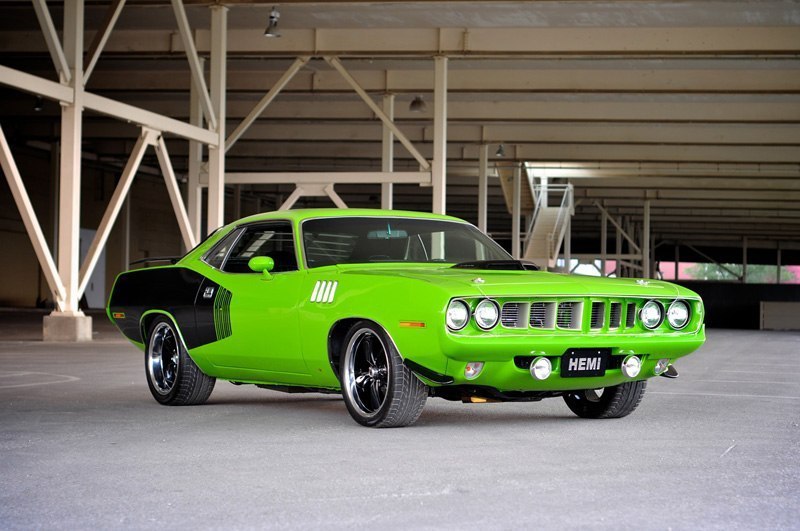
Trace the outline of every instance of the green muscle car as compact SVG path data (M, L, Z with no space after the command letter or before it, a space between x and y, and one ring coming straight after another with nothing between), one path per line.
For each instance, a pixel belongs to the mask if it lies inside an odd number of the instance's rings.
M341 393L352 417L361 425L377 427L406 426L417 420L429 396L468 402L532 401L561 396L573 413L586 418L619 418L635 410L644 393L647 377L678 375L671 363L701 347L705 339L702 302L696 294L677 285L655 280L591 278L542 272L533 264L515 260L491 239L470 224L453 217L402 211L317 209L272 212L246 218L223 227L172 265L133 270L118 275L106 311L121 332L144 352L147 382L154 398L163 405L201 404L209 398L217 378L283 391Z

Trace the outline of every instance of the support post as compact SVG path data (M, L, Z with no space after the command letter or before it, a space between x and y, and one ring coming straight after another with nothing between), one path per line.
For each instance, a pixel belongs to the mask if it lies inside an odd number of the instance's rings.
M433 131L433 150L432 173L433 198L432 213L446 214L446 198L447 132L447 90L448 58L444 56L436 56L434 60L434 108Z
M776 283L779 284L781 283L781 273L782 251L780 246L780 242L777 242L776 247L776 253L777 257L776 264Z
M482 232L487 233L488 209L488 152L489 148L488 144L481 144L479 154L479 169L478 192L478 227Z
M513 258L520 259L520 227L521 205L521 173L520 164L514 168L513 179L512 221L512 234L511 253Z
M209 177L208 192L207 233L210 233L224 224L225 172L225 134L226 112L226 66L227 44L227 16L228 8L222 5L212 5L211 10L211 38L210 79L212 107L217 119L216 135L217 139L217 146L209 146L209 154L208 173Z
M155 146L158 160L167 188L168 193L180 230L185 248L188 250L194 248L196 243L182 199L175 174L169 156L163 136L158 136Z
M73 93L72 102L62 105L61 131L61 157L59 181L59 193L58 268L65 290L64 298L58 305L58 309L43 319L43 340L48 341L86 341L92 339L92 317L85 316L79 308L79 255L81 187L81 153L83 100L84 0L66 0L64 6L64 53L70 73L69 85Z
M606 276L607 248L607 237L608 215L606 212L601 212L601 260L600 258L601 265L600 269L602 278Z
M642 266L643 278L651 278L651 257L650 218L650 199L644 201L644 211L642 233Z
M741 283L747 283L748 256L748 241L747 236L744 236L742 240L742 268Z
M571 224L572 216L568 216L566 223L567 224L565 237L564 240L564 252L565 266L566 272L571 273L571 261L572 257L571 252Z
M620 218L615 225L616 232L615 233L615 250L617 257L615 260L615 276L619 279L622 275L622 269L619 256L620 257L622 253L622 247L621 222Z
M676 242L674 248L674 280L679 280L680 271L679 268L680 259L679 252L680 246L678 242Z
M383 123L382 132L382 172L393 172L394 146L394 136L392 130ZM381 208L389 210L393 208L393 183L381 183ZM384 94L382 103L383 111L390 120L394 122L394 112L395 94Z
M202 187L200 181L200 177L203 159L204 144L195 140L190 140L189 144L186 206L188 218L196 241L200 241L202 230ZM202 108L197 88L193 83L190 87L190 124L199 127L203 127L203 119ZM200 58L202 66L205 60Z

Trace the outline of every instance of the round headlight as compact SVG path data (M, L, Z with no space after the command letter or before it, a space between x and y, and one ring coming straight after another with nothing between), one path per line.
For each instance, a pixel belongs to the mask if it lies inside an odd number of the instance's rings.
M488 330L494 327L498 322L500 313L498 304L494 301L489 299L483 299L476 307L474 313L476 323L482 330Z
M667 319L671 327L676 330L679 330L685 327L689 321L689 307L686 302L679 300L675 300L670 306L667 312Z
M648 329L656 329L663 321L663 308L659 302L652 300L645 303L640 312L640 318L644 326Z
M446 317L446 323L449 329L456 331L463 329L469 321L469 316L470 314L468 305L463 300L452 300L447 308Z

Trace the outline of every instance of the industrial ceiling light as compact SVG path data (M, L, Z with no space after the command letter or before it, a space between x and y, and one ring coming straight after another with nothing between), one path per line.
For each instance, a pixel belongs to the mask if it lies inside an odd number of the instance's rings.
M36 112L40 112L43 110L44 102L43 97L38 95L37 95L35 99L35 102L33 110Z
M416 113L422 112L426 110L426 104L424 100L423 100L421 96L417 95L411 102L409 106L409 111Z
M495 156L499 158L505 157L505 151L503 143L499 144L498 148L495 153Z
M276 37L276 38L281 36L277 31L278 22L280 18L280 14L276 8L277 7L273 7L269 15L268 25L264 33L264 37Z

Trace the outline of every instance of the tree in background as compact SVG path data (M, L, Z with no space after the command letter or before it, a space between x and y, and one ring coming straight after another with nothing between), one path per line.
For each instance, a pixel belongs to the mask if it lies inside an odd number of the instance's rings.
M739 264L724 264L725 268L736 273L736 277L719 265L715 264L698 263L685 270L686 275L690 278L696 280L726 281L737 280L742 275L743 265ZM777 282L777 270L776 266L768 265L747 265L747 283L769 283L773 284ZM796 280L794 271L793 271L784 266L781 269L781 282L787 282Z

